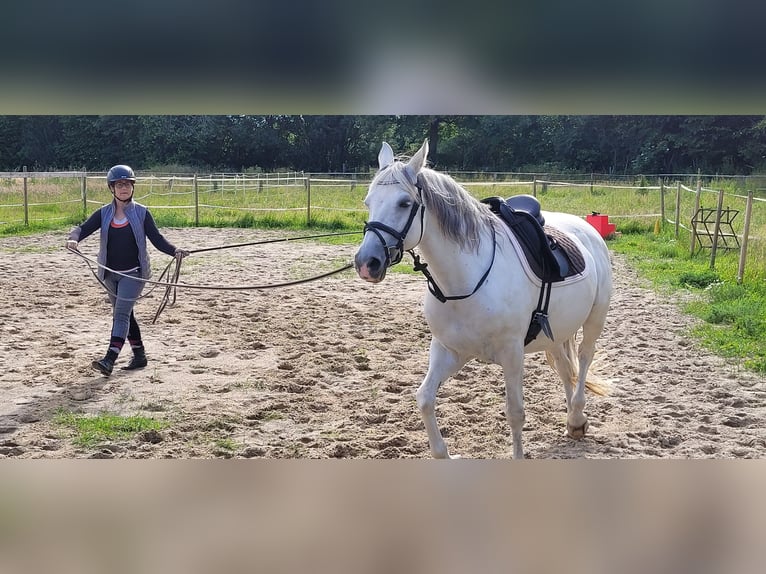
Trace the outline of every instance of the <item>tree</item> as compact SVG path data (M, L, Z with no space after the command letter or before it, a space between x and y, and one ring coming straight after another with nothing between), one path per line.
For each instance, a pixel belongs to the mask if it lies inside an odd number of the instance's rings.
M366 170L376 167L381 141L388 141L397 153L408 156L429 138L431 166L444 170L549 171L649 174L702 171L743 174L766 168L766 120L761 116L529 116L440 116L243 115L83 116L0 116L0 170L19 170L24 164L31 169L82 169L104 171L116 163L128 163L138 170L174 165L187 170L291 169L316 172Z

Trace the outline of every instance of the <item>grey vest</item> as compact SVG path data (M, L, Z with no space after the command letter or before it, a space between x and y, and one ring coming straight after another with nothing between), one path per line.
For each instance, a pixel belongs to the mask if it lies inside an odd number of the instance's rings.
M150 262L144 226L144 222L147 211L147 207L132 201L124 207L126 215L138 247L140 271L142 279L149 279L151 275ZM108 231L115 212L115 202L113 201L101 208L100 248L98 255L98 261L100 265L106 265L107 251ZM99 279L104 280L105 270L99 266L98 273Z

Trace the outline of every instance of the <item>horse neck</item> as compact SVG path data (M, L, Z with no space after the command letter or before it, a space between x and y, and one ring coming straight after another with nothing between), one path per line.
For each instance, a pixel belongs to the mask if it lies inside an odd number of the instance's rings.
M481 232L481 243L478 250L470 246L465 247L445 234L439 225L426 213L424 224L424 233L418 248L424 261L437 283L446 294L463 292L467 289L472 290L476 282L490 265L494 248L492 234L488 228Z

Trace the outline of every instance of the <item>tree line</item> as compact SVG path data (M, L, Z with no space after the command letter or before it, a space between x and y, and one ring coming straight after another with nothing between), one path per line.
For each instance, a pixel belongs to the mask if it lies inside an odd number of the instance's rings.
M625 116L603 115L426 116L278 115L166 115L0 116L0 171L35 170L73 170L104 171L116 163L126 163L138 170L263 171L288 170L323 173L365 171L375 166L381 141L388 141L397 153L413 153L426 137L430 140L430 163L441 170L620 174L705 173L748 175L766 171L766 116Z

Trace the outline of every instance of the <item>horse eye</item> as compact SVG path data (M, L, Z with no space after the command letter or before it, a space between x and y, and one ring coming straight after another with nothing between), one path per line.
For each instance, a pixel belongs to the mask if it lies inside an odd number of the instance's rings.
M411 207L412 203L410 199L404 199L399 202L398 207L403 208L407 208Z

